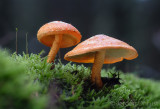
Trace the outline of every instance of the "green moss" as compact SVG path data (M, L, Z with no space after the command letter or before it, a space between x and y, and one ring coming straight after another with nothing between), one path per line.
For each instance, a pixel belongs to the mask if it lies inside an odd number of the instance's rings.
M0 49L0 109L42 109L46 107L46 104L47 98L42 96L35 96L36 94L41 88L39 84L28 78L25 73L25 66L22 62L21 64L16 62L14 59L14 58L9 57L7 52L2 52Z
M19 55L14 54L9 57L5 57L5 53L0 51L0 59L3 59L0 62L0 100L3 101L3 105L0 104L1 107L8 107L25 106L27 109L27 106L32 107L37 106L44 108L47 104L47 108L51 109L55 108L84 109L121 109L128 108L126 109L138 108L149 109L156 108L160 108L160 88L159 86L160 82L158 81L149 80L140 78L132 74L120 72L121 84L108 87L105 87L101 90L95 90L93 85L90 81L90 69L82 65L78 65L70 63L63 65L59 60L52 71L51 69L52 64L46 63L46 58L41 58L41 53L37 55L35 54L25 55L27 54ZM107 70L102 70L102 77L106 77L110 72L114 73L118 72L114 68ZM34 95L36 91L39 95L38 98ZM18 103L22 99L23 103ZM11 98L12 102L5 102L10 101Z

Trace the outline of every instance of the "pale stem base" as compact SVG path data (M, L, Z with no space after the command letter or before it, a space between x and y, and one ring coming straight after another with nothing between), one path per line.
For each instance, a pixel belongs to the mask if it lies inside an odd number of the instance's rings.
M99 88L102 88L103 87L103 83L101 79L101 69L103 65L105 57L106 50L102 50L104 51L97 51L95 54L94 62L93 65L92 69L91 78L92 83L97 84L95 85Z

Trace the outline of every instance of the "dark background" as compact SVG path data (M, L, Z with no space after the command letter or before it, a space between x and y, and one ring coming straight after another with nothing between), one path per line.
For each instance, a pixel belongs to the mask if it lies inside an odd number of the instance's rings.
M28 37L28 45L29 53L39 53L43 49L47 52L42 56L46 56L48 53L50 48L46 47L37 41L36 35L39 28L44 24L48 22L57 20L66 22L70 23L74 26L81 32L82 36L82 41L94 35L99 34L105 34L119 39L126 42L138 50L139 56L138 58L130 61L125 60L116 64L112 65L125 72L137 72L140 76L149 78L160 79L160 0L0 0L0 48L8 48L12 52L16 52L16 28L18 28L18 53L20 54L24 51L26 51L26 33ZM63 63L68 63L63 58L64 54L73 48L73 47L69 48L60 50L61 55L61 59ZM104 65L104 69L108 67L108 65ZM87 64L85 65L91 66L91 64Z

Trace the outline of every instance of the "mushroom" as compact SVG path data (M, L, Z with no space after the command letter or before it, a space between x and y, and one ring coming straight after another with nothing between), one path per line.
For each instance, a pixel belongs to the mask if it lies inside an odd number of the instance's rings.
M48 57L47 62L50 63L53 61L54 61L55 57L57 53L60 48L65 48L73 46L79 43L81 39L81 37L82 37L80 33L75 27L70 24L60 21L53 21L51 22L50 22L44 25L38 30L37 37L40 42L45 45L49 47L51 47L51 49L48 55Z
M98 88L102 88L103 84L102 80L101 79L101 69L104 63L105 64L110 64L118 62L123 60L124 59L131 60L137 57L138 55L137 51L131 46L124 42L114 38L101 34L97 35L96 35L78 44L74 49L70 51L66 54L65 55L64 59L70 61L81 63L93 63L93 65L91 75L91 80Z

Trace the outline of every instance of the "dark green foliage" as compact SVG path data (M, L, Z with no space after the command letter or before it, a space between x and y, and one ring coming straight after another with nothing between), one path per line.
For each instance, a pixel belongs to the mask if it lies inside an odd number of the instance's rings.
M140 108L145 109L160 108L160 88L159 86L160 82L156 82L151 80L143 79L139 78L132 74L123 74L123 72L120 72L120 80L121 84L112 85L105 87L101 90L94 89L94 85L90 81L90 69L82 65L78 65L69 63L64 66L59 60L52 71L51 69L52 64L46 63L46 58L41 58L40 55L33 54L27 55L23 53L23 56L14 54L10 57L4 58L5 60L0 61L0 66L1 68L1 64L7 68L2 67L4 71L0 69L0 73L3 72L5 71L9 78L13 79L7 79L7 76L1 76L5 74L0 74L0 89L0 100L10 101L10 97L15 99L18 97L23 100L25 98L25 104L23 103L10 102L14 105L19 106L24 106L27 108L25 105L32 107L37 106L44 108L44 104L48 105L47 108L50 109L61 108L68 109L126 109ZM108 77L112 78L113 74L117 72L114 68L109 70L102 70L102 77ZM39 96L38 102L36 96L33 95L37 92ZM0 53L0 59L4 57L4 53ZM43 99L42 96L49 97L49 99ZM37 105L41 101L45 100L41 105ZM12 105L7 104L3 101L5 105L10 107ZM8 87L7 84L10 84L12 87ZM9 73L11 68L13 73ZM16 85L12 84L14 80ZM14 65L11 63L17 63ZM14 86L19 87L17 88L13 87ZM27 85L29 87L26 89ZM1 93L5 93L5 95ZM29 104L32 103L32 105Z

